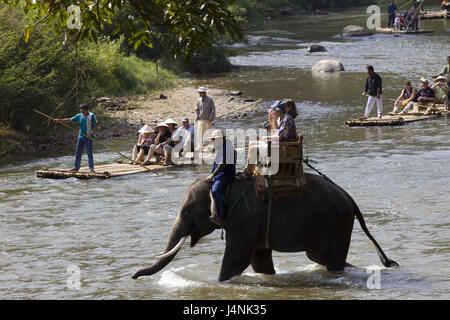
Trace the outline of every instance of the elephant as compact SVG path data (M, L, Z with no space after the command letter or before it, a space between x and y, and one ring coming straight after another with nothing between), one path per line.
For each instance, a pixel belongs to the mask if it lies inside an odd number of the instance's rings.
M228 189L226 199L227 213L224 224L226 245L219 277L220 283L240 274L251 264L255 273L275 274L271 251L286 252L297 252L304 251L310 260L324 266L330 271L340 271L347 265L346 260L349 248L354 219L356 217L365 233L375 245L378 254L384 266L389 267L399 266L396 262L389 259L367 229L364 219L354 200L343 189L324 177L315 174L305 173L307 184L302 194L274 197L269 215L268 199L257 194L253 179L233 182ZM189 186L179 207L178 213L173 225L165 252L155 256L160 260L149 266L141 269L132 275L132 279L157 273L171 262L189 235L191 248L203 237L220 228L209 219L211 212L211 201L210 196L211 184L203 179L198 179ZM270 228L266 226L270 215Z

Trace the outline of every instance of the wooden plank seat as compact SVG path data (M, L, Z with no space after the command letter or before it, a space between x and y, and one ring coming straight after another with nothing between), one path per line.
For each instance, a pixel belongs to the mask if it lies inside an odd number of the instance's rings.
M300 194L303 192L306 182L302 162L302 136L298 136L297 141L287 142L281 142L272 148L272 144L270 140L268 143L268 157L261 160L260 165L256 167L253 173L258 194L263 197L267 197L270 188L269 181L270 177L272 180L273 197L294 195L295 194ZM277 174L271 175L263 175L263 168L270 168L272 164L271 161L271 152L279 152L279 162Z

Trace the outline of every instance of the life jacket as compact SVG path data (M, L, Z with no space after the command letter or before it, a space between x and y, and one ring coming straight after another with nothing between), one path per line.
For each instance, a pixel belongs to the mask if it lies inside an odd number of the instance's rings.
M409 99L411 97L413 89L414 89L412 86L410 92L408 92L405 88L403 91L403 99Z

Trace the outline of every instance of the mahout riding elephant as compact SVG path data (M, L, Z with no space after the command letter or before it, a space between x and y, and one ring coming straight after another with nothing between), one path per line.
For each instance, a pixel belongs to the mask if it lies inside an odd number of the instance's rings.
M307 184L302 195L279 197L273 199L270 215L270 227L267 229L268 212L268 200L258 197L253 180L233 182L228 191L226 202L228 212L225 221L226 245L220 273L219 281L224 281L242 273L251 264L255 273L275 274L272 257L272 250L283 252L296 252L305 251L308 258L332 271L342 270L346 265L346 259L349 248L354 219L356 217L365 233L374 244L384 266L388 267L399 266L396 262L389 259L367 229L363 216L353 199L340 187L321 176L305 173ZM174 223L165 252L156 256L159 260L148 267L139 270L131 277L135 279L142 276L155 274L165 267L175 256L188 236L191 237L191 248L203 237L220 228L209 219L211 212L210 183L200 178L190 185L180 205L178 214ZM266 238L266 229L270 230Z

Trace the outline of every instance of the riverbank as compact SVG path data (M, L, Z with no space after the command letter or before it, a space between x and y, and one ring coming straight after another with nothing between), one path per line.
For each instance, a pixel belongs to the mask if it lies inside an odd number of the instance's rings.
M178 86L174 89L163 92L161 96L140 97L130 102L125 106L116 110L107 110L106 113L111 119L117 123L126 123L131 127L137 129L146 124L153 126L160 122L164 121L169 117L181 124L182 118L187 117L193 122L195 113L196 102L199 97L196 86L191 83ZM207 95L214 99L216 110L216 117L226 114L235 109L241 108L247 103L251 103L257 99L249 97L244 97L241 92L227 90L207 87ZM240 117L245 116L250 112L258 110L258 106L254 106L229 116L231 117ZM110 132L108 128L104 133L111 134L118 134L119 132ZM120 130L124 127L121 125L114 130Z
M96 139L104 141L120 137L131 137L137 135L138 130L145 124L152 126L164 121L169 117L181 124L181 118L188 117L193 123L196 103L198 96L197 87L190 80L171 89L155 92L145 96L123 97L118 98L104 97L96 99L97 105L91 109L96 115L101 127L96 134ZM10 157L17 153L33 153L57 148L62 145L73 144L76 138L75 127L73 133L62 127L49 136L30 136L4 128L0 132L0 155ZM245 97L239 92L207 87L209 96L214 99L216 108L216 117L240 108L256 100L255 98ZM230 115L229 118L244 117L260 108L258 104ZM42 125L56 126L43 119Z

